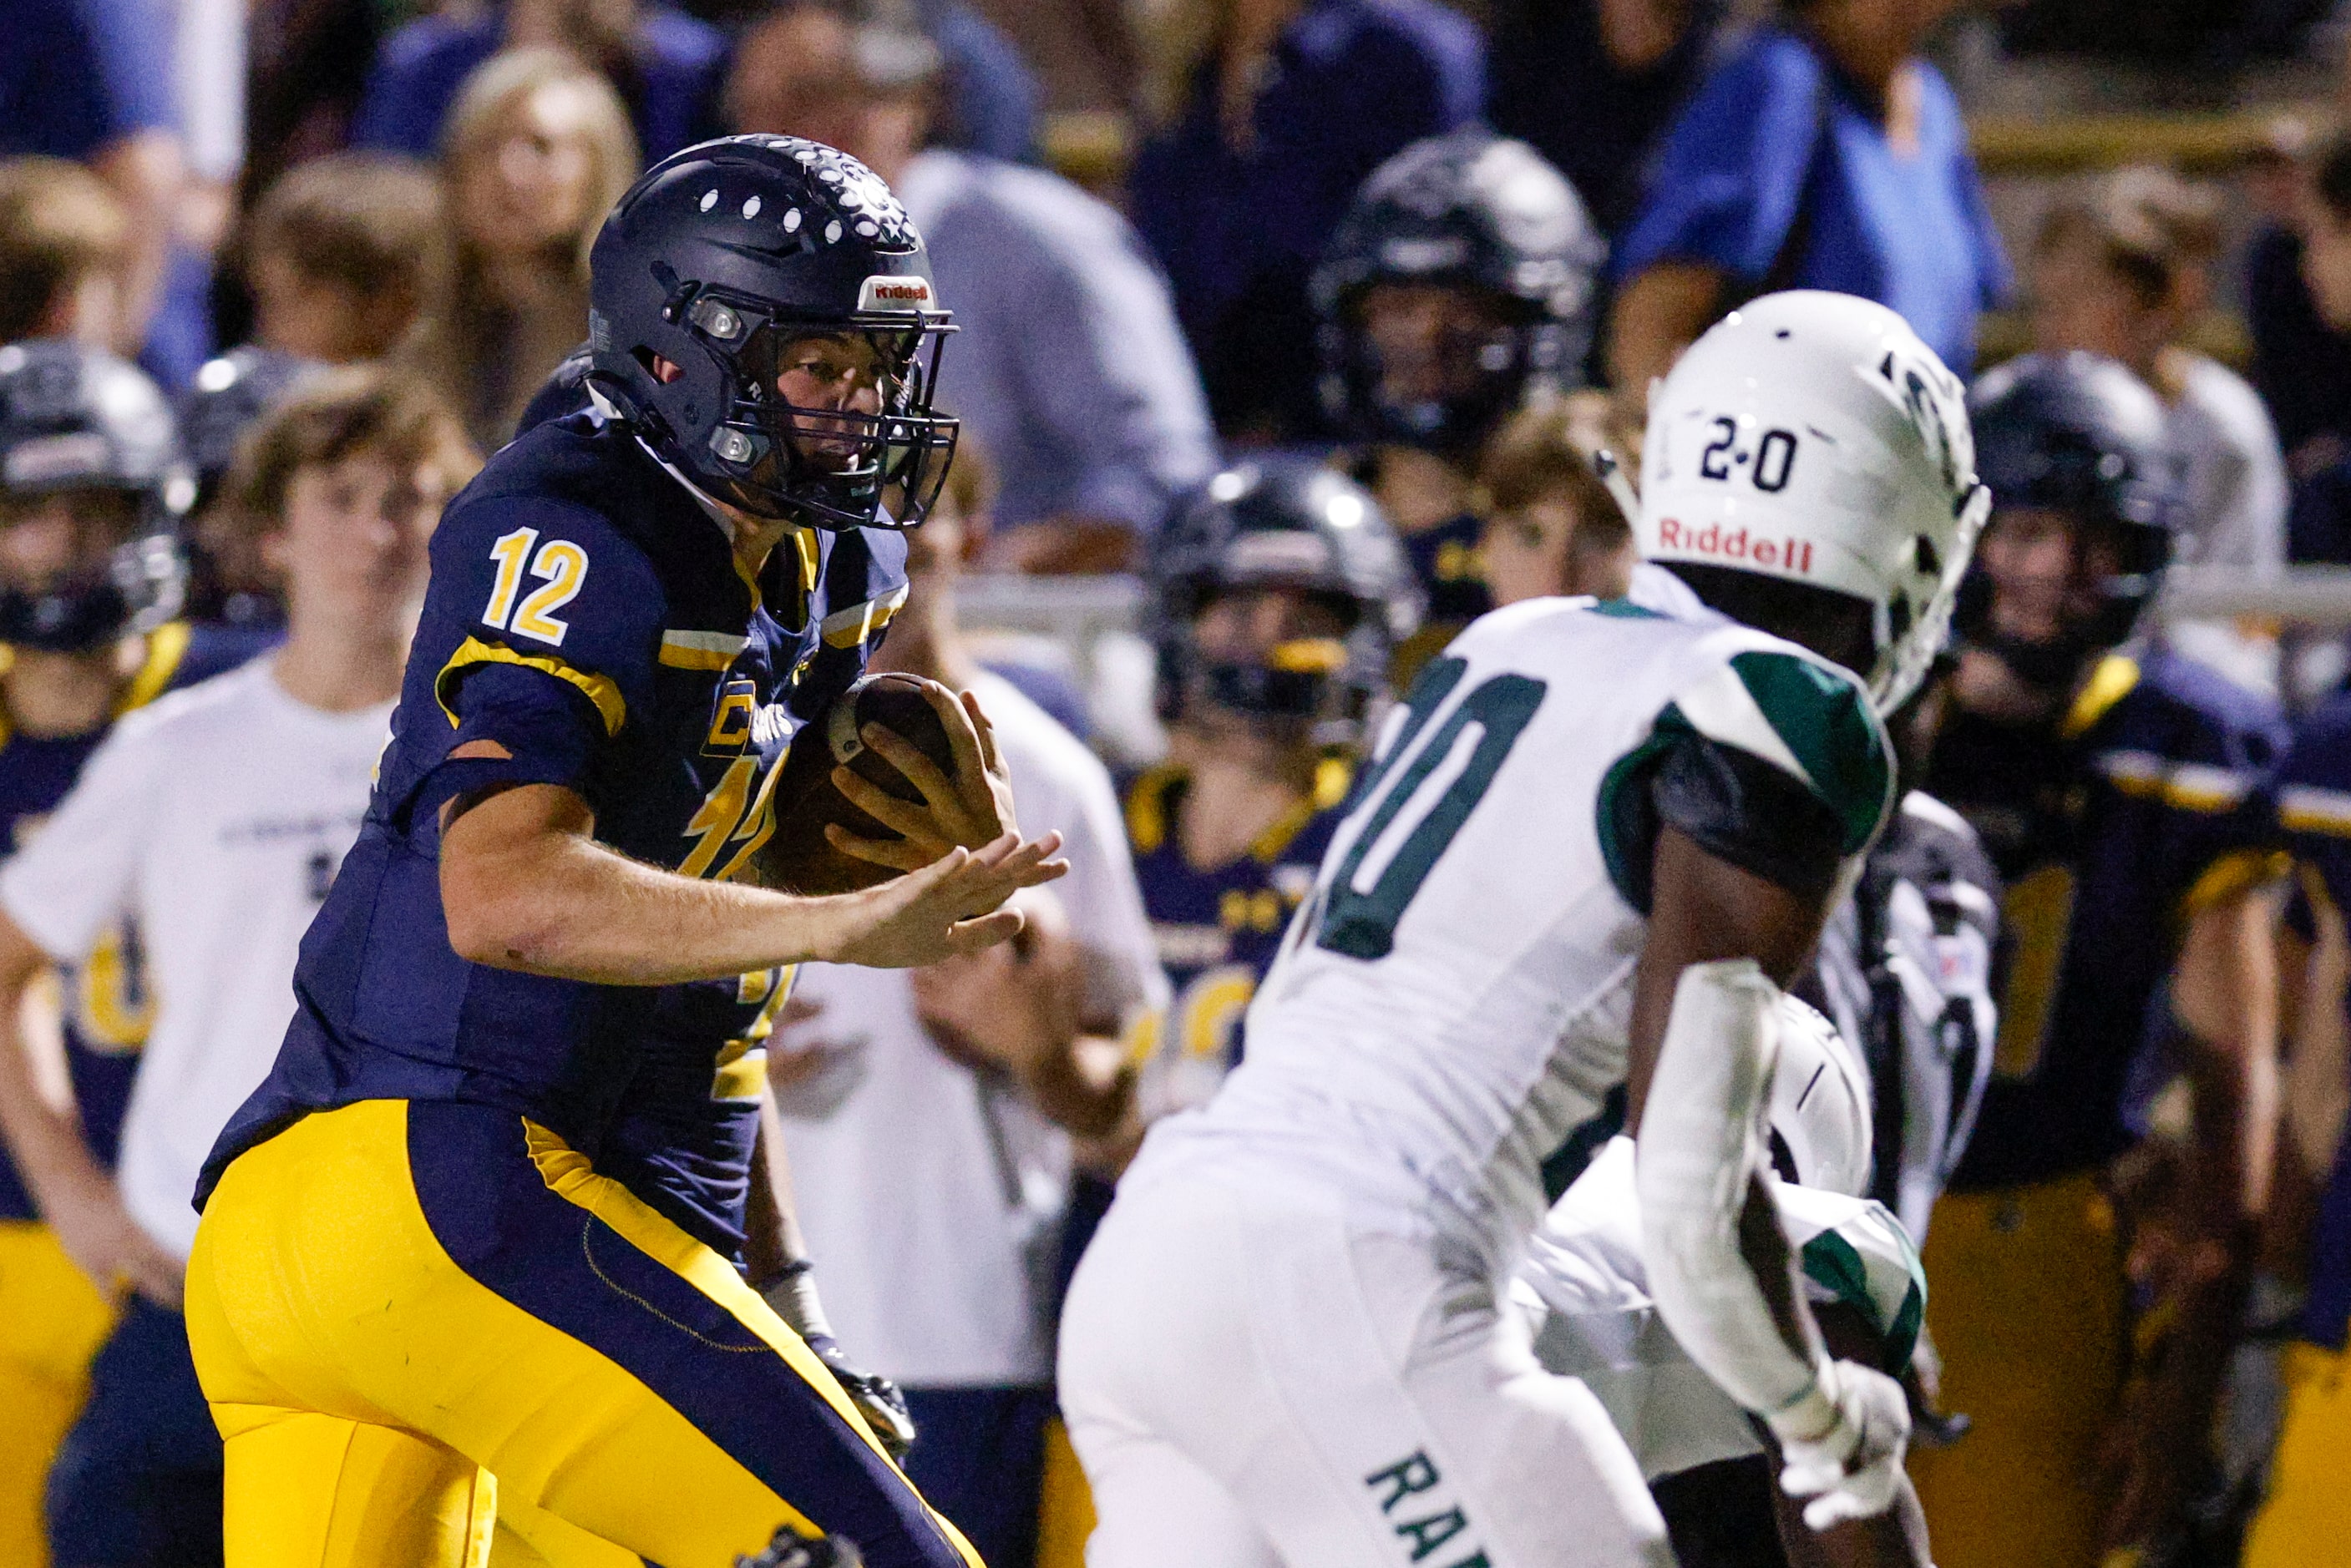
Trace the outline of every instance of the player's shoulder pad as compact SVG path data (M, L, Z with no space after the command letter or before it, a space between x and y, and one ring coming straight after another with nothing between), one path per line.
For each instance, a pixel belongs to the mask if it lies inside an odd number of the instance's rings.
M2125 794L2158 801L2170 809L2202 815L2227 814L2243 805L2272 776L2286 749L2287 730L2275 700L2238 685L2203 665L2173 653L2159 652L2136 666L2117 656L2094 672L2068 727L2078 733L2093 769ZM2103 691L2119 691L2095 713L2087 711Z
M595 705L609 733L618 733L630 711L650 703L668 601L663 576L644 546L605 513L571 499L510 488L463 494L445 514L433 539L431 577L419 643L447 659L436 690L445 705L468 668L494 662L538 669L577 688Z
M1165 846L1172 830L1172 795L1186 776L1184 770L1173 763L1161 763L1114 780L1122 801L1131 848L1138 855L1152 855Z
M2278 770L2275 790L2275 812L2279 826L2290 834L2351 840L2351 691L2333 695L2294 723L2289 749Z
M909 547L902 533L895 529L870 528L834 532L826 537L820 571L824 613L820 631L827 647L848 648L877 641L908 598L911 588L905 566Z
M1774 1182L1773 1198L1809 1283L1823 1297L1847 1304L1863 1314L1885 1338L1887 1369L1897 1372L1909 1363L1923 1324L1928 1286L1920 1253L1897 1218L1877 1201Z
M1736 626L1706 633L1694 670L1675 689L1668 711L1705 739L1750 753L1792 777L1832 811L1842 827L1844 853L1855 854L1869 844L1894 808L1896 769L1890 741L1861 682L1850 673L1792 644Z

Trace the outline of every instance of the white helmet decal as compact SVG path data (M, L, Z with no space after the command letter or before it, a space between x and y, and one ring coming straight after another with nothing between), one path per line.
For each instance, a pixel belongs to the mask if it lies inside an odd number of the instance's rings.
M1787 1149L1800 1185L1856 1198L1866 1195L1873 1170L1874 1136L1867 1073L1857 1054L1831 1021L1799 998L1782 993L1779 1005L1779 1041L1769 1116L1770 1126Z
M1699 338L1651 391L1636 535L1645 558L1729 566L1850 594L1874 607L1877 660L1865 675L1877 711L1890 713L1918 686L1946 639L1952 605L1991 501L1977 479L1962 384L1894 311L1866 300L1818 290L1767 295L1732 313Z

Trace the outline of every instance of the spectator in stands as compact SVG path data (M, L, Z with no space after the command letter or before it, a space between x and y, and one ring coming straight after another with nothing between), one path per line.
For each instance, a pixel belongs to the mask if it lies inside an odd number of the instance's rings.
M464 415L476 444L486 451L505 443L532 394L586 335L590 248L604 217L635 176L638 153L621 99L606 81L559 49L536 47L498 56L470 78L451 118L441 170L456 250L449 304L427 327L417 356Z
M1615 266L1620 284L1608 361L1620 398L1635 405L1690 341L1740 299L1786 287L1821 287L1869 297L1899 311L1946 362L1964 373L1974 364L1976 317L2008 292L2009 269L1984 203L1959 105L1948 83L1917 52L1928 31L1953 7L1951 0L1784 0L1777 21L1760 29L1713 71L1669 134L1641 212L1619 244Z
M1489 36L1510 42L1492 57L1492 124L1503 133L1526 140L1569 176L1604 234L1620 235L1639 206L1643 176L1656 146L1701 78L1727 6L1723 0L1502 0L1493 7Z
M985 535L978 487L959 461L942 502L907 539L913 594L872 668L906 670L976 693L992 722L1029 831L1060 830L1071 872L1050 895L1028 905L1032 925L1019 940L986 954L914 972L804 965L769 1071L786 1122L799 1221L824 1270L828 1311L842 1333L903 1388L918 1429L906 1469L924 1494L998 1568L1026 1568L1035 1560L1048 1422L1052 1418L1052 1270L1071 1178L1071 1136L1098 1136L1123 1122L1134 1095L1119 1037L1167 1000L1108 774L1081 743L1006 681L981 668L956 628L954 582Z
M2181 504L2173 536L2174 562L2251 571L2275 570L2284 563L2289 487L2275 430L2253 387L2227 368L2185 346L2182 336L2210 303L2210 270L2221 244L2216 194L2155 167L2120 170L2093 199L2062 202L2045 216L2034 241L2031 268L2034 347L2047 354L2077 348L2120 360L2158 394L2167 412L2168 436L2181 469ZM2246 686L2273 689L2279 676L2275 637L2226 621L2168 621L2157 633L2170 647Z
M230 1116L268 1071L290 1013L296 949L360 826L425 586L428 540L444 501L479 466L448 410L420 382L351 369L304 392L260 433L235 483L240 508L287 581L292 632L282 651L131 714L106 738L39 837L8 861L0 888L0 1124L42 1210L62 1235L109 1239L114 1256L89 1247L75 1255L118 1300L119 1314L91 1368L90 1395L47 1478L47 1531L53 1559L63 1566L219 1563L223 1523L222 1447L189 1353L181 1283L197 1225L191 1202L201 1161ZM131 1087L118 1168L110 1173L74 1110L32 1089L32 1054L16 1022L26 991L52 967L82 967L123 914L133 917L161 1002ZM285 1507L284 1478L270 1477L246 1506Z
M881 24L853 25L830 7L803 4L783 9L745 36L728 95L737 131L810 135L859 155L892 187L925 235L941 299L961 328L947 351L942 396L986 447L1002 477L990 559L1011 569L1103 572L1125 567L1177 492L1206 477L1216 461L1205 403L1161 274L1119 214L1056 174L927 144L942 57L919 31Z
M2184 504L2174 543L2176 561L2259 570L2283 562L2287 483L2275 431L2254 389L2237 374L2181 343L2182 333L2210 304L2210 270L2220 245L2216 194L2158 169L2139 168L2116 173L2095 200L2060 203L2043 221L2034 244L2031 273L2034 347L2043 352L2082 349L2122 361L2161 396L2169 412L2169 433L2184 468Z
M2298 151L2291 206L2276 213L2253 239L2246 262L2247 315L2253 343L2252 379L2274 419L2293 478L2304 481L2351 452L2351 331L2319 306L2310 277L2307 233L2321 223L2335 227L2351 218L2351 140L2337 139Z
M268 189L249 220L246 245L247 278L255 302L254 343L276 353L326 363L377 359L392 352L446 306L449 262L439 185L428 168L403 158L372 154L335 154L298 166Z
M2313 162L2300 235L2295 290L2274 286L2266 297L2271 314L2256 317L2256 331L2265 334L2270 369L2291 381L2300 376L2321 392L2336 386L2333 374L2340 369L2344 396L2351 400L2351 136L2341 136L2325 144ZM2316 408L2298 394L2277 403L2282 425L2291 414L2317 419L2293 450L2298 482L2289 524L2289 554L2295 562L2351 563L2351 401L2339 408Z
M128 250L116 335L109 348L136 355L148 340L179 226L183 164L172 96L173 42L162 10L139 0L0 0L0 158L36 154L83 162L106 182L128 215ZM175 355L172 363L151 365L168 384L175 384L194 364ZM201 319L174 321L159 336L179 339L202 336Z
M1629 522L1594 470L1592 453L1604 445L1603 411L1591 406L1596 393L1524 410L1499 430L1482 457L1475 505L1484 522L1479 550L1488 587L1498 607L1537 597L1584 595L1611 599L1625 596L1637 560Z
M447 7L418 17L386 40L362 96L350 132L354 146L425 158L447 148L468 80L485 62L503 51L549 47L564 49L606 78L620 94L641 150L654 161L715 133L716 98L726 71L726 42L716 27L654 0L507 0L480 8Z
M1228 439L1258 444L1312 439L1325 431L1314 391L1315 319L1306 299L1306 279L1357 188L1389 156L1416 139L1452 130L1477 119L1484 102L1483 42L1467 22L1433 0L1233 0L1179 10L1207 24L1186 46L1167 48L1154 99L1159 119L1140 147L1129 182L1136 227L1168 269L1181 321L1201 368L1217 428Z
M79 165L46 156L0 160L0 344L32 337L72 337L91 347L107 348L120 341L131 238L126 214L106 184Z

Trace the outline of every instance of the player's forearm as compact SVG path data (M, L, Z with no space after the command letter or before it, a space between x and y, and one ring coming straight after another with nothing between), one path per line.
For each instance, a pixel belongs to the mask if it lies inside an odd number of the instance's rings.
M459 816L444 832L440 879L451 946L468 961L558 978L609 984L653 985L725 978L776 965L827 957L839 918L835 901L797 898L737 884L694 879L626 857L589 837L593 820L577 796L553 786L533 785L506 791Z
M1726 275L1719 269L1703 265L1662 261L1635 275L1620 293L1613 313L1608 357L1614 383L1637 410L1652 379L1665 376L1680 354L1708 326L1720 296Z
M38 1044L22 1025L26 993L47 964L12 923L0 919L0 1135L43 1213L48 1214L80 1199L112 1192L112 1180L89 1148L69 1092L45 1085L32 1055Z
M2254 1221L2264 1207L2273 1163L2279 1107L2277 962L2272 934L2273 901L2265 891L2255 888L2198 913L2191 921L2175 971L2171 1006L2176 1043L2193 1092L2200 1223L2213 1235L2235 1233Z
M1079 1034L1064 1048L1045 1052L1024 1078L1024 1088L1044 1116L1079 1138L1100 1138L1116 1131L1127 1117L1134 1104L1135 1075L1120 1042L1108 1034Z

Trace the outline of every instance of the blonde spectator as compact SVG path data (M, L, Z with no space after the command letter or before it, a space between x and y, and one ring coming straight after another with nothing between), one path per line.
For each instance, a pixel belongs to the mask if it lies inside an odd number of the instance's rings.
M302 163L274 182L256 207L246 233L246 276L255 299L255 343L261 348L310 361L346 363L383 358L445 308L451 262L440 188L429 167L386 155L335 154Z
M2079 348L2122 361L2159 394L2168 411L2170 434L2185 466L2186 505L2174 553L2180 561L2260 569L2283 561L2287 478L2275 429L2253 386L2219 362L2185 346L2182 336L2210 304L2210 271L2220 246L2218 195L2158 168L2118 171L2094 201L2062 204L2045 219L2036 240L2031 274L2035 347L2047 354Z
M125 270L131 259L130 224L124 210L105 183L78 164L44 156L0 160L0 343L43 337L68 337L93 347L110 347L123 332Z
M1543 596L1590 595L1608 599L1624 596L1631 583L1636 558L1629 523L1596 472L1592 454L1602 444L1603 399L1583 394L1521 411L1499 431L1483 457L1474 504L1484 524L1479 550L1484 575L1497 607Z
M475 72L457 101L444 139L442 171L455 242L455 271L449 306L427 334L423 360L457 404L475 441L486 450L504 443L538 386L587 334L588 254L598 226L638 171L638 148L621 99L608 82L560 49L533 48L498 55Z

